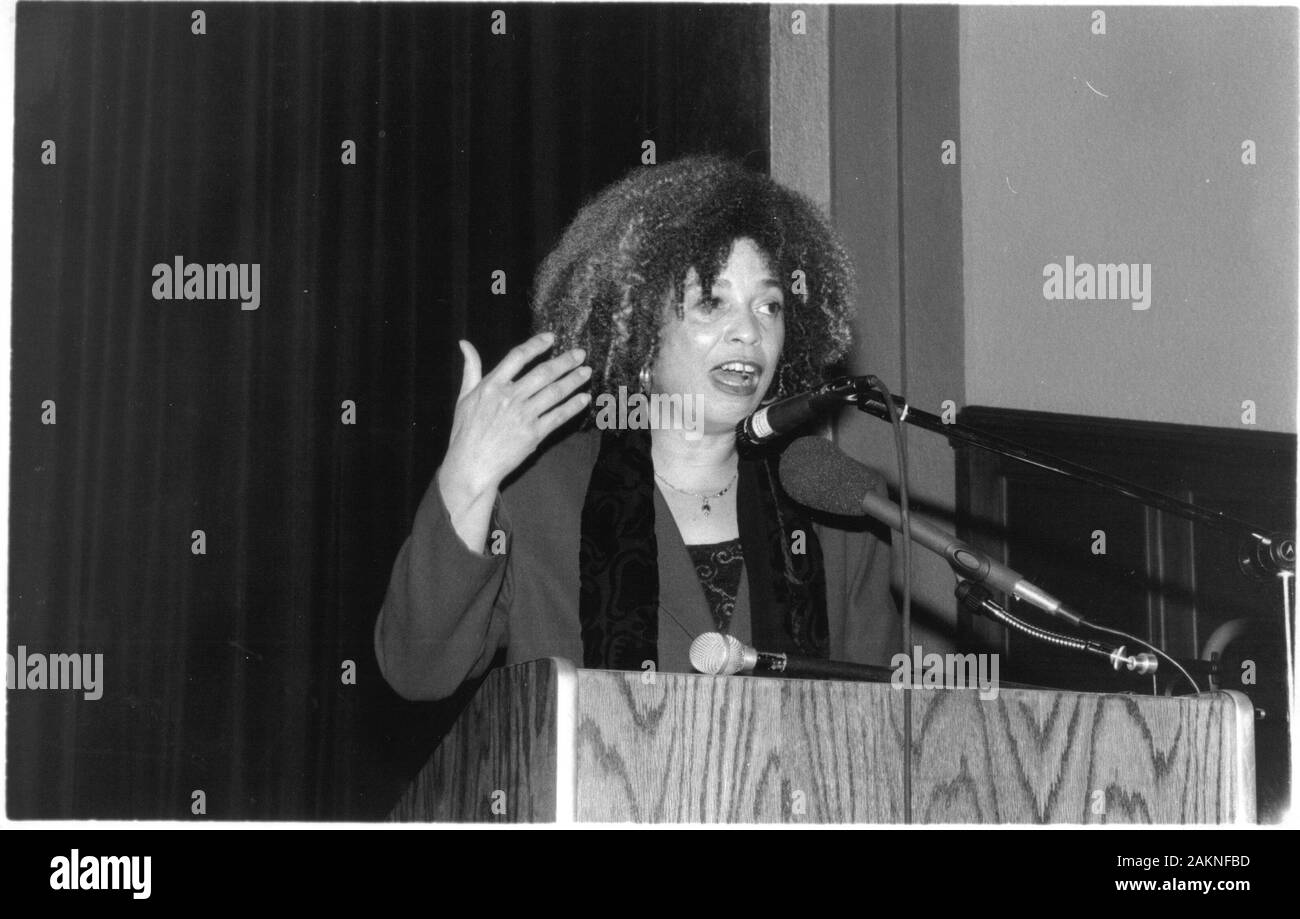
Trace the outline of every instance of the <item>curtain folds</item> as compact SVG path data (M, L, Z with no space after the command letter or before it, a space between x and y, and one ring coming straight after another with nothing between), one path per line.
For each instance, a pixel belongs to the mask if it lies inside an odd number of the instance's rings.
M461 372L457 338L469 337L491 363L527 334L530 274L585 198L638 163L643 139L655 140L660 160L692 151L724 152L766 168L766 7L511 5L505 35L491 34L491 8L473 4L217 4L206 7L206 34L193 34L190 8L169 4L20 4L17 37L9 653L103 653L102 699L64 690L9 692L7 808L11 818L165 818L202 819L381 818L456 712L457 703L410 705L387 690L374 664L370 636L393 560L444 448ZM260 307L245 311L237 300L154 300L153 265L184 262L259 265ZM491 271L506 271L507 294L490 293ZM40 162L44 140L55 141L56 163ZM41 422L46 400L54 402L56 424ZM355 165L343 163L346 143L355 144Z

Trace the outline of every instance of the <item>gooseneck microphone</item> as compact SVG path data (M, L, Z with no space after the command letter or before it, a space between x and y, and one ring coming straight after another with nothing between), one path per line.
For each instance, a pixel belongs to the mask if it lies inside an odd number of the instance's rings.
M1096 655L1106 659L1114 670L1119 671L1121 666L1141 676L1157 673L1159 665L1158 657L1148 652L1129 653L1126 646L1063 635L1045 630L1025 622L1008 613L995 603L986 587L964 579L957 585L955 593L960 602L968 608L987 615L994 620L1034 638L1050 644Z
M792 434L830 409L853 400L864 384L865 377L845 377L825 384L814 390L785 398L758 410L737 424L736 433L738 438L752 445L757 445Z
M696 670L706 675L770 674L793 678L816 679L868 682L889 682L894 675L890 668L761 651L745 645L733 636L714 632L700 634L693 641L690 648L690 662Z
M880 476L846 455L821 437L805 436L792 443L782 454L779 476L786 491L795 501L814 509L843 516L869 516L901 532L901 512L898 506L884 496ZM1074 625L1083 625L1085 621L1056 598L1011 569L927 522L913 517L911 523L913 540L944 558L959 577L996 588Z

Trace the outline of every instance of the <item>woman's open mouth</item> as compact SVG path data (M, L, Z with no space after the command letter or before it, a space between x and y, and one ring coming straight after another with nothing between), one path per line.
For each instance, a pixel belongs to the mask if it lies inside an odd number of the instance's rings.
M709 373L709 377L716 389L727 394L746 397L754 395L757 391L762 372L762 367L752 362L744 361L728 361L713 368Z

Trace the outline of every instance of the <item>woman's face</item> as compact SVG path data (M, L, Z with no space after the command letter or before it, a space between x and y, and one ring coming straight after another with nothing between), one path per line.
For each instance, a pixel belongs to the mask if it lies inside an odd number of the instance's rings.
M697 271L691 267L685 280L683 316L679 320L674 303L669 305L661 332L658 358L652 368L652 391L699 399L694 412L702 421L702 433L727 432L758 407L776 375L784 340L784 295L780 283L752 240L744 238L735 240L727 262L715 280L711 291L702 291Z

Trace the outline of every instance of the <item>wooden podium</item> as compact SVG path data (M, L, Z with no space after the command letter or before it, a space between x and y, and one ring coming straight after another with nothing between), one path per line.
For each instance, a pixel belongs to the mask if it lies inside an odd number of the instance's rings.
M494 671L391 813L396 821L871 824L903 822L902 689L885 684L576 669L566 660L546 659ZM935 824L1128 824L1253 823L1255 814L1253 706L1240 692L1220 692L1194 697L1160 697L1007 689L985 702L975 690L917 689L913 691L912 822Z

